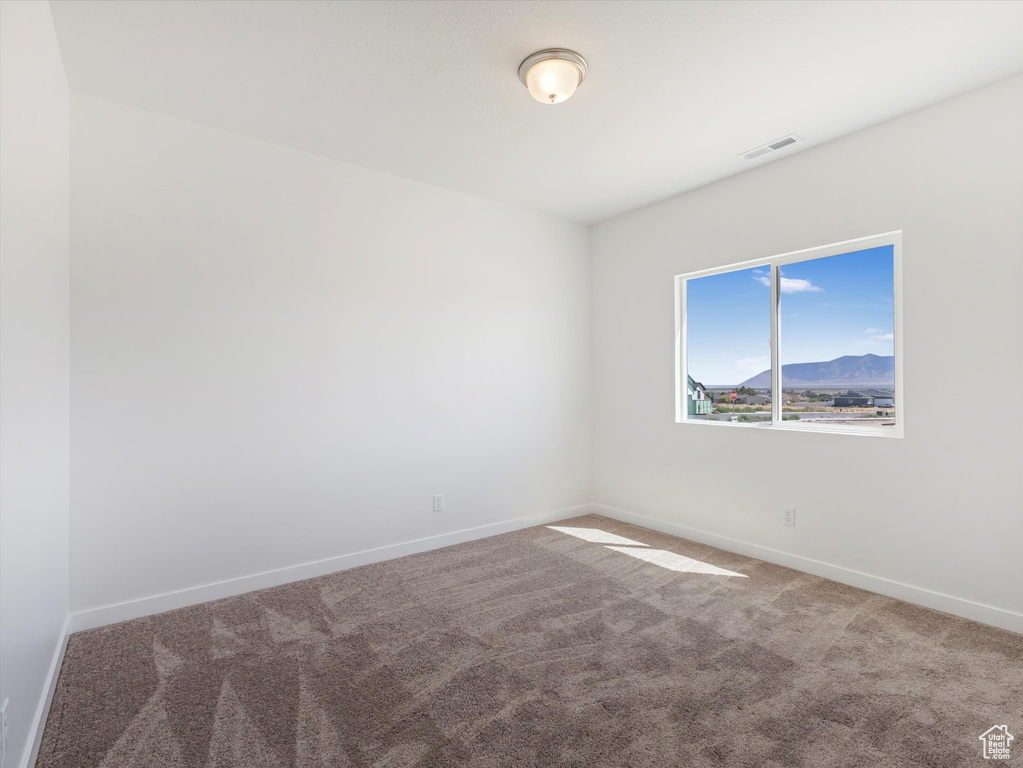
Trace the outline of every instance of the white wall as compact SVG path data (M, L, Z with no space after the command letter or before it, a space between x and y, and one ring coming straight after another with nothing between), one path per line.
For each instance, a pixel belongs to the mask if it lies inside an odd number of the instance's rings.
M580 504L590 499L590 378L588 230L584 227L78 94L72 96L72 468L71 604L76 611ZM445 512L430 511L434 493L445 494Z
M33 722L39 709L67 617L69 396L69 176L68 143L69 97L48 2L0 2L0 699L10 699L7 766L19 765L31 752Z
M1003 622L1023 628L1023 560L1018 553L1023 534L1023 420L1017 394L1023 382L1019 335L1023 324L1023 78L1014 78L601 224L593 229L595 501L674 526L683 526L1013 612ZM674 424L673 275L897 229L904 229L905 439L891 439ZM785 506L797 507L797 527L783 527L780 514Z

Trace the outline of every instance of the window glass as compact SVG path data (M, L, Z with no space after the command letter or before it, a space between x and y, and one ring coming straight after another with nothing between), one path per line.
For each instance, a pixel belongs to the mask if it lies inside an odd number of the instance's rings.
M691 419L725 421L740 423L769 423L771 410L771 326L770 271L768 266L720 273L686 280L687 375L686 388L687 417Z
M783 418L795 416L802 422L861 427L893 427L895 423L894 246L885 246L782 265L779 296L780 350Z
M900 377L901 323L901 231L676 276L676 331L676 419L730 425L763 425L780 428L903 437L905 425L901 414L904 394Z

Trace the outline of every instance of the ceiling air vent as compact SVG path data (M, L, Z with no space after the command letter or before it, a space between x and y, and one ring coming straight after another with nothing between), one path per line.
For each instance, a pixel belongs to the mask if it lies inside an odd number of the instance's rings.
M791 134L787 136L740 154L740 156L747 160L752 160L792 145L800 141L800 137L794 134Z

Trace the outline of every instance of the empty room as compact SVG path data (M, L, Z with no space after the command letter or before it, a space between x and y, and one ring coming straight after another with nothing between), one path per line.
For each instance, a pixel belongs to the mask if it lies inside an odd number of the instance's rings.
M1010 767L1023 759L1023 377L1023 6L1021 0L0 0L0 768L657 768Z

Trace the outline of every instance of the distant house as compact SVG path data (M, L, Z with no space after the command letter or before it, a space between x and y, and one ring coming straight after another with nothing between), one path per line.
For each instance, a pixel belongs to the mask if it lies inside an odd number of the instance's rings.
M848 391L844 394L834 396L834 407L855 407L859 406L894 407L894 393L886 390L869 389L862 391Z
M794 403L804 403L808 402L807 397L804 395L796 393L783 393L782 396L783 403L787 404Z
M747 405L764 405L772 403L769 397L762 395L745 395L738 398L738 401Z
M871 397L864 393L850 390L844 394L836 395L834 399L834 407L848 407L867 406L871 404Z
M712 404L710 399L703 384L694 380L690 375L687 382L687 391L688 415L707 415L711 413L712 409Z
M881 408L890 408L894 407L894 393L887 390L870 389L863 393L871 398L871 405Z

